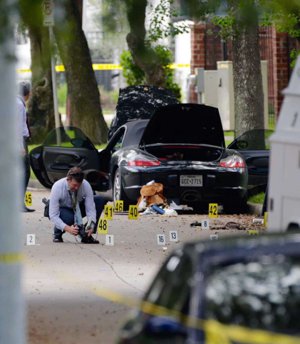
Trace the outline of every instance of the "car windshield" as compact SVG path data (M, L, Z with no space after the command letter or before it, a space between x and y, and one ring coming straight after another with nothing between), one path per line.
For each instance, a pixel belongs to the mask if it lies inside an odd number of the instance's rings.
M167 261L161 269L150 288L145 297L144 300L152 304L161 306L171 310L173 310L187 314L188 303L190 294L190 287L192 272L192 263L189 257L185 255L181 256L177 255L172 255Z
M215 268L211 271L207 281L207 285L205 295L205 308L206 318L213 319L226 324L234 324L251 328L293 334L300 333L299 325L300 307L300 261L299 257L289 257L281 255L274 255L270 256L266 255L257 261L247 262L240 262L230 265Z
M229 144L228 148L242 150L269 150L270 148L270 143L269 139L273 131L271 130L257 129L253 129L255 130L250 130L246 132L237 138L230 144Z

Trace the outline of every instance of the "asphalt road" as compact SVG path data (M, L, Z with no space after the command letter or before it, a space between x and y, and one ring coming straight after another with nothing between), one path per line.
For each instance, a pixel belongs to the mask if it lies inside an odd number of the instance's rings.
M49 191L45 189L30 189L32 194L34 213L22 213L23 222L24 252L26 257L23 276L24 293L27 307L28 344L52 343L74 344L78 343L95 344L106 344L115 343L118 331L133 306L146 289L157 270L171 250L186 241L202 238L208 238L216 233L220 237L237 233L248 235L246 229L253 229L253 215L233 216L220 216L216 219L210 219L210 230L201 230L199 226L191 227L192 222L208 219L208 215L180 215L176 217L154 216L141 216L136 220L129 220L127 214L114 215L112 220L108 220L108 234L113 236L114 245L106 245L106 235L98 235L100 245L86 245L76 243L75 238L68 234L64 234L64 243L52 243L52 225L48 219L43 217L42 197L49 197ZM158 245L157 234L164 234L166 241L164 245ZM170 242L170 231L176 231L178 242Z

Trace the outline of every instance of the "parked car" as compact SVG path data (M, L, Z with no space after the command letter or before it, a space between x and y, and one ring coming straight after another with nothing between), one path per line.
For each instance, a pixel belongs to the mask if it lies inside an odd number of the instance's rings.
M200 241L185 244L171 253L159 271L142 299L138 310L131 314L119 331L118 344L159 343L219 344L226 343L258 343L258 337L261 343L300 343L300 329L298 321L300 314L300 232L289 232L284 234L264 234L257 236L228 237L220 240ZM232 324L230 331L226 331Z
M223 204L226 212L239 212L246 203L248 174L245 161L237 151L225 148L224 134L218 108L197 104L175 104L157 108L151 118L147 120L130 121L118 128L109 141L107 147L99 153L86 136L76 128L62 128L51 133L42 146L37 147L30 152L31 163L33 170L43 185L49 186L58 179L66 175L68 169L73 166L81 166L86 172L86 176L96 191L112 188L114 200L124 200L125 209L129 204L136 204L142 186L153 180L164 185L164 195L169 201L173 200L178 204L186 204L197 209L203 205L211 202Z
M248 194L254 194L258 192L265 191L268 183L269 166L270 144L269 139L274 130L267 129L254 129L246 132L236 138L233 142L228 145L228 148L236 150L242 155L246 162L248 170Z

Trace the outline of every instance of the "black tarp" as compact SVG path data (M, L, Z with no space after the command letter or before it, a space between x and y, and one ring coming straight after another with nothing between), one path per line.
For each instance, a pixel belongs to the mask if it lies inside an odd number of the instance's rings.
M160 87L152 86L139 85L137 86L129 86L119 90L119 96L118 101L116 109L116 115L113 120L109 129L108 138L110 138L117 129L126 122L138 119L149 119L156 108L171 104L175 104L179 103L177 99L173 93L169 90Z

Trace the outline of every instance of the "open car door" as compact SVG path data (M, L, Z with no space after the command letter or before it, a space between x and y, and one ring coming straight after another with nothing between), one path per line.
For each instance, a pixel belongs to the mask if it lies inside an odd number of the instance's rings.
M30 152L30 162L33 171L40 183L47 188L51 188L54 182L66 176L69 169L75 166L79 167L84 171L86 179L90 181L94 190L103 191L107 190L108 186L108 179L106 173L100 172L100 164L99 153L93 144L85 134L80 129L73 127L59 127L50 132L42 145L35 148ZM108 170L105 166L103 170ZM106 162L102 165L106 166Z
M258 192L265 191L266 186L268 181L269 161L270 147L269 138L273 131L265 129L255 129L247 131L240 136L236 138L233 142L228 145L228 148L236 150L243 156L246 162L248 170L248 190L257 189Z

